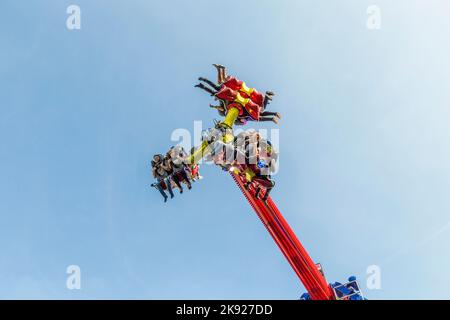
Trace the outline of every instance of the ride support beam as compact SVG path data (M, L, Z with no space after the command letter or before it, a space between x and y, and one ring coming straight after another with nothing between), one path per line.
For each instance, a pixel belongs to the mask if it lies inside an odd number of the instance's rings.
M267 202L257 199L245 188L243 179L237 174L230 172L233 178L244 195L259 217L301 281L313 300L334 300L334 294L323 276L286 221L270 197L268 198Z

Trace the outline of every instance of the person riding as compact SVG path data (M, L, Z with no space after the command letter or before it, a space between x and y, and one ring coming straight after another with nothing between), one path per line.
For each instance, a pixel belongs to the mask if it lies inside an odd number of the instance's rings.
M200 174L200 166L197 164L191 165L193 166L188 167L189 179L195 182L195 181L203 179L203 178Z
M242 162L241 165L244 169L245 172L249 173L249 179L244 187L248 189L253 182L256 182L257 186L255 194L255 198L259 198L262 188L266 189L262 200L265 201L268 199L269 195L275 184L271 177L271 173L276 171L277 154L273 149L270 142L262 138L258 132L251 131L247 131L240 134L234 139L240 155L237 161Z
M170 169L164 162L164 157L160 154L155 154L151 162L152 168L152 173L153 177L157 180L157 183L152 184L161 194L164 198L164 202L167 202L168 197L164 190L166 187L172 199L174 196L173 191L171 186L170 175Z
M172 171L172 178L174 182L175 182L181 193L183 193L183 188L180 182L185 182L187 185L189 190L193 187L188 176L186 170L187 165L185 164L184 159L187 155L183 148L179 146L171 147L169 151L167 152L166 157Z

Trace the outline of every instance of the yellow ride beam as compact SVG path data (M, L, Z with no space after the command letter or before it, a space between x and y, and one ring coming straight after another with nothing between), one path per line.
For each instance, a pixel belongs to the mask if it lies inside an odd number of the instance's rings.
M232 131L233 126L239 114L239 110L236 108L232 108L228 110L228 111L224 120L218 126L226 130L226 132L223 137L223 141L226 143L231 142L234 138ZM188 159L188 163L192 165L197 164L203 157L211 152L208 148L210 144L208 141L203 141L201 145L190 155Z
M201 145L190 155L188 159L188 163L192 165L196 164L206 155L205 152L208 147L209 147L210 143L207 141L203 141Z
M232 108L230 109L229 109L224 120L220 125L225 128L228 129L232 129L233 126L239 114L239 110L236 108Z

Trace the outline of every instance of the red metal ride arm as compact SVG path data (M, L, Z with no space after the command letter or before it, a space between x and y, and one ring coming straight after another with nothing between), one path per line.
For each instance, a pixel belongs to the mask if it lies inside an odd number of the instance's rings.
M270 197L265 202L254 197L251 192L244 187L245 182L243 177L231 172L233 178L246 198L257 214L288 261L301 281L313 300L334 300L334 296L330 288L325 279L286 221Z

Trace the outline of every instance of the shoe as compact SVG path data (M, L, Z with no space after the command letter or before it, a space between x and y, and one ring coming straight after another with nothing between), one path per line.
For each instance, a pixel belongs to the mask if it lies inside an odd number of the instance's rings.
M166 203L168 199L167 195L165 198L164 196L164 203Z
M274 96L276 94L274 92L270 91L266 91L266 94L270 96Z
M278 121L276 117L273 117L272 120L275 124L278 124Z
M218 64L212 64L215 68L220 69L226 68L222 65Z
M281 119L281 116L277 111L275 116L279 119Z
M183 189L180 189L180 194L184 193L183 192Z

